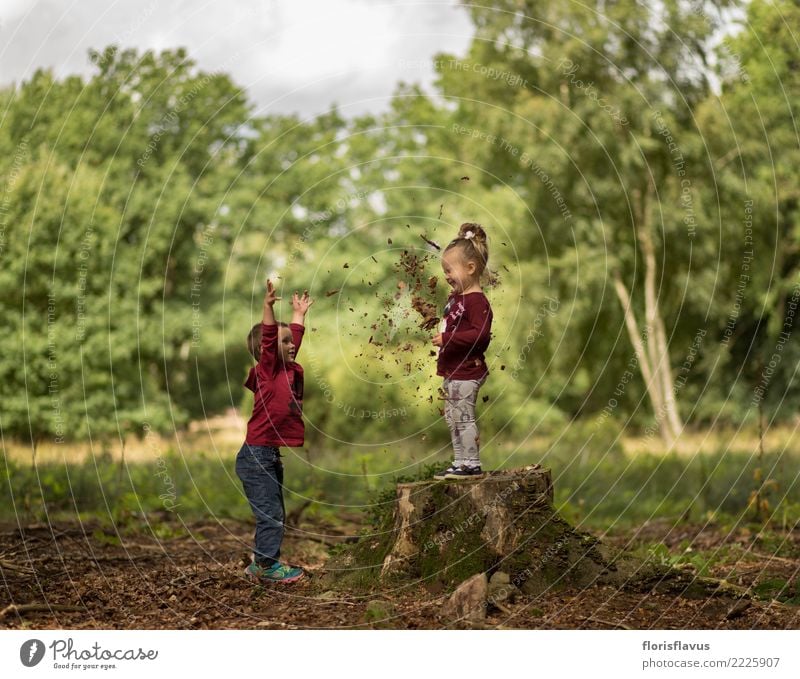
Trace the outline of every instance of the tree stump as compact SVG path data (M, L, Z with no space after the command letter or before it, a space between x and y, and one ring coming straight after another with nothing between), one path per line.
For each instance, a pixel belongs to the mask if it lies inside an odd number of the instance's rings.
M383 583L417 582L440 589L451 589L475 574L501 571L508 574L511 587L532 595L571 586L585 587L595 583L621 584L633 577L638 579L657 576L652 567L626 555L615 555L597 539L575 529L559 516L553 505L553 485L550 471L535 465L521 469L489 473L478 479L438 481L431 480L397 484L394 506L379 514L376 529L363 536L357 544L346 548L329 562L327 570L340 585L367 588Z

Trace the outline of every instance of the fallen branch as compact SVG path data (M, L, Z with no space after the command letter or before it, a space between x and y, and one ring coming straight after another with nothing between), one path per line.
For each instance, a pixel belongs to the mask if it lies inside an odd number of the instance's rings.
M794 560L781 557L773 555L767 555L755 552L750 550L749 554L756 557L768 560L772 560L777 561L791 565L796 568L800 568L800 560Z
M360 605L357 603L351 602L341 599L315 599L315 605L341 605L354 607Z
M752 605L751 601L745 600L739 600L730 608L725 617L728 620L732 620L741 617Z
M57 612L87 612L85 607L69 605L49 604L11 604L0 611L0 619L13 614L20 615L31 612L46 612L50 613Z
M619 629L632 630L630 626L624 624L589 616L589 617L578 618L586 622L605 625Z
M0 568L12 571L27 574L32 575L36 572L31 568L27 567L18 565L12 562L6 560L0 559Z

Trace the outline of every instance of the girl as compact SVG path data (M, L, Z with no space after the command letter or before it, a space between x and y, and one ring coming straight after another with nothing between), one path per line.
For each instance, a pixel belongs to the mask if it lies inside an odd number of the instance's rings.
M445 249L442 256L442 266L445 277L452 290L444 310L443 331L433 338L433 344L438 347L437 374L444 377L445 417L449 427L454 451L454 461L447 469L434 475L434 479L451 479L480 477L482 473L479 456L479 436L475 418L475 408L478 391L486 379L488 372L484 354L489 344L493 314L488 300L482 290L480 283L482 275L487 271L488 251L486 233L479 224L466 223L461 225L458 235Z

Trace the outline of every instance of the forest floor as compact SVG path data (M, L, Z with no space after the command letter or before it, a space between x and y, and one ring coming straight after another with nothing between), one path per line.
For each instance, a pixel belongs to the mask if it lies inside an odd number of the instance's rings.
M88 629L383 628L435 629L455 626L439 615L446 595L421 583L359 595L326 590L323 578L330 545L358 532L358 524L334 526L303 524L303 530L289 530L284 545L284 557L308 570L308 578L289 586L258 586L243 576L252 534L249 524L228 520L185 525L166 513L156 522L120 533L98 523L62 523L19 526L11 524L0 525L0 629ZM650 522L638 528L603 534L603 539L617 547L655 553L662 561L747 588L753 596L739 600L718 596L700 599L598 586L572 591L552 591L536 597L521 595L501 609L489 608L485 628L555 629L798 629L800 625L800 529L752 533L751 529Z

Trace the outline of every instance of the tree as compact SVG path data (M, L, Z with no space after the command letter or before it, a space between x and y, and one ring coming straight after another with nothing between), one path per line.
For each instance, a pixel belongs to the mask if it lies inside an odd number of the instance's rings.
M774 412L794 416L799 393L793 367L800 357L795 319L800 287L800 137L796 123L800 101L800 63L797 58L800 9L795 2L750 2L739 30L721 45L719 65L721 92L718 104L707 111L707 135L730 178L726 203L733 208L730 218L740 224L739 248L729 256L737 278L749 276L747 287L738 284L735 310L728 315L726 358L731 357L748 388L742 396L750 409L764 400Z
M0 390L5 404L3 426L5 433L37 439L45 435L61 438L141 432L145 423L157 430L187 421L187 401L169 398L171 387L187 382L193 370L187 358L193 331L192 290L200 288L218 300L225 240L233 231L217 199L237 174L249 108L242 93L225 75L200 73L182 50L157 54L111 49L91 55L99 70L86 84L77 76L58 81L42 70L7 96L0 137L3 149L25 146L18 167L6 163L3 174L6 188L6 240L0 289L10 321L3 338L5 379ZM55 373L60 399L57 404L53 395ZM14 172L18 177L12 186L8 179Z
M702 293L685 294L689 288L707 285L708 279L697 269L714 262L716 248L702 217L713 218L713 210L699 201L715 194L706 174L710 164L695 119L696 109L710 94L707 64L710 40L722 19L718 9L728 3L709 3L701 13L679 1L653 6L635 2L552 5L508 0L488 8L469 6L478 32L465 60L439 55L440 90L454 108L461 125L479 132L460 136L461 152L484 170L478 178L488 188L502 181L512 186L529 207L552 260L566 264L565 258L580 253L607 261L605 269L588 269L602 278L583 282L581 293L599 292L601 309L606 307L606 291L611 289L621 312L624 328L664 442L670 446L683 427L669 343L690 343L680 317L699 314ZM521 237L516 245L524 256L535 256L537 239ZM561 285L571 283L566 270L561 270Z

